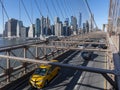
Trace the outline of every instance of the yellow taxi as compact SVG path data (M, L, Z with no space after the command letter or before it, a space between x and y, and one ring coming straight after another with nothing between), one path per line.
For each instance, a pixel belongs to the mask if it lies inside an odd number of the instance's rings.
M39 66L40 67L36 69L32 76L31 76L29 81L31 86L35 88L41 89L42 88L47 85L49 81L53 79L58 73L60 69L60 67L49 65L42 64ZM59 62L56 60L51 60L51 62Z

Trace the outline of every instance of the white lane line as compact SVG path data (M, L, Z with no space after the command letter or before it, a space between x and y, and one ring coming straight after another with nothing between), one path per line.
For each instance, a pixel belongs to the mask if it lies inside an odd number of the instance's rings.
M79 90L79 86L81 86L77 84L82 83L84 76L85 78L85 73L87 72L83 72L83 75L82 73L78 81L77 82L77 83L74 88L73 90Z

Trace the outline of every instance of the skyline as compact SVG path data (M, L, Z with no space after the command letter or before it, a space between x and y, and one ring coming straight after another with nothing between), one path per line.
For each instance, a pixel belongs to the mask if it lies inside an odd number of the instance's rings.
M23 2L25 6L31 20L30 21L26 13L23 5L22 4L22 0L16 0L14 0L11 2L7 0L4 0L4 5L10 19L11 18L20 19L22 21L25 26L30 26L31 22L34 23L36 18L40 18L41 16L40 12L39 11L40 10L43 16L45 17L49 16L50 19L52 24L53 24L55 19L54 18L58 16L62 22L66 19L64 18L69 18L69 21L71 16L76 16L78 20L79 12L83 13L82 14L82 23L86 21L87 20L89 20L90 16L89 18L89 13L84 1L83 0L79 1L81 0L63 0L59 1L59 0L54 1L56 0L51 0L51 2L47 0L36 0L37 3L39 7L39 10L37 8L37 6L34 0L24 0L24 2ZM102 21L98 22L96 19L98 19L99 21L99 17L97 18L96 17L100 15L97 11L96 13L95 7L94 9L93 4L96 3L96 7L100 5L97 5L98 4L105 4L101 8L105 7L106 6L107 8L106 3L108 6L108 1L110 0L105 0L105 2L104 3L102 2L101 1L104 1L102 0L97 1L95 0L88 0L89 5L92 11L92 13L94 13L95 20L98 26L100 29L100 25L98 25L98 23L101 23L99 24L103 23L102 18L101 20ZM3 25L3 24L4 23L0 22L0 33L2 33ZM102 17L105 21L105 18L106 18L106 22L107 20L106 16L107 17L109 15L104 15L108 13L106 13L101 14L105 17ZM8 21L7 20L7 18L4 14L4 22ZM3 20L2 16L2 12L0 12L1 14L0 16L1 20L2 22ZM19 9L19 5L20 5L21 8L22 9ZM105 12L107 12L107 10L108 9L103 9L106 10ZM101 10L99 11L103 10L102 8ZM20 1L20 4L19 3L19 1ZM101 3L99 3L99 2L101 2ZM20 13L22 14L19 14Z

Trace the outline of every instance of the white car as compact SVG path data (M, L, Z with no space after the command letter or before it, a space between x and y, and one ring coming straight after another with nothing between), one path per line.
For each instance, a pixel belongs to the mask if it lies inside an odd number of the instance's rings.
M84 45L78 45L78 48L83 49L84 47Z

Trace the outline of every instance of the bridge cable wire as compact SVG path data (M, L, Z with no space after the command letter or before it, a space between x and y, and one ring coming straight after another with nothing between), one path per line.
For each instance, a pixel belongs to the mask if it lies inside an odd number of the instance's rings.
M68 6L69 4L72 14L74 15L73 11L74 11L72 7L72 5L70 1L70 0L69 1Z
M34 0L34 1L39 12L41 16L43 16L40 8L39 7L39 6L36 0Z
M47 4L46 0L44 0L46 7L48 11L48 15L49 13L52 20L53 24L54 23L52 15L50 11L49 10L48 4Z
M58 6L60 10L62 17L65 18L63 14L62 10L59 4L58 0L56 0Z
M33 2L32 4L33 0L31 0L31 20L33 24L33 15L34 17L33 13L34 15L33 8Z
M21 5L20 0L19 1L19 20L21 20Z
M72 14L70 12L70 8L67 4L66 0L64 0L64 1L66 8L66 9L69 14L68 15Z
M3 31L4 29L4 11L2 7L2 11L3 23ZM2 2L3 2L3 1L2 0Z
M53 0L51 0L52 5L55 10L57 17L59 15L56 8L54 3Z
M6 15L8 20L9 20L9 17L4 5L3 4L2 0L0 0L0 1L2 8Z
M67 6L65 6L65 2L62 2L65 0L61 0L61 4L63 5L60 6L63 6L63 9L66 16L68 17L66 9Z
M90 14L93 20L96 27L98 27L94 19L94 17L91 10L87 1L88 0L85 0L85 2L89 11Z
M33 24L31 19L26 8L24 3L23 0L21 0L21 2L24 8L29 20L31 24Z

